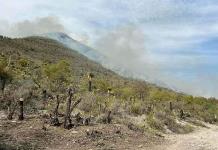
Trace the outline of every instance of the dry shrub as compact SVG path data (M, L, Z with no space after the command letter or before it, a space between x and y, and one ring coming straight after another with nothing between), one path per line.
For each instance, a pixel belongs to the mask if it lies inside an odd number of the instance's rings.
M131 103L127 104L127 108L130 114L138 115L142 115L145 109L145 107L142 101L138 100L133 101L135 102L129 102Z
M85 113L96 116L97 115L102 111L103 107L104 106L100 106L101 102L99 101L103 101L102 99L104 98L97 95L92 94L94 93L84 93L82 96L82 100L80 104L78 105L78 109L79 109Z
M147 123L148 124L150 128L160 131L164 131L163 132L165 131L164 124L159 120L155 118L153 114L149 114L146 119Z
M192 126L191 126L187 124L183 125L179 123L178 124L174 118L169 116L170 117L166 117L163 121L163 122L168 128L170 130L175 133L183 134L188 133L193 131L193 130Z
M157 113L154 115L158 118L157 119L161 120L159 121L170 130L175 133L184 134L184 133L188 133L193 131L193 129L190 125L186 124L182 124L177 121L175 120L177 120L176 116L173 112L167 111L162 111L161 113L161 111Z

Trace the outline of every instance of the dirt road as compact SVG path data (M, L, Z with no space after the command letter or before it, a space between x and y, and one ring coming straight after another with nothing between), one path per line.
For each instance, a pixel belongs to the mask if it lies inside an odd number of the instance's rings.
M193 132L189 134L185 134L179 135L178 134L172 135L167 135L166 138L169 141L165 143L160 145L155 146L151 149L156 150L218 150L218 126L208 125L206 125L210 128L200 128Z

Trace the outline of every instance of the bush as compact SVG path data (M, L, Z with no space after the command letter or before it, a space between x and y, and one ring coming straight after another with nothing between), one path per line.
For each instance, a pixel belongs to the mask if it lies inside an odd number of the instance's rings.
M132 113L137 115L141 114L142 110L141 112L142 108L142 106L141 102L138 101L133 103L130 105L130 113Z
M177 123L175 119L169 116L170 117L166 117L163 121L164 123L168 128L168 129L175 133L183 134L188 133L193 131L193 127L187 124L183 125L179 123Z
M20 60L19 58L18 64L22 67L27 67L29 65L29 61L27 59L23 58L21 58Z
M84 111L84 113L95 115L98 115L100 113L99 106L100 102L99 102L101 99L102 98L95 95L92 94L94 93L89 93L89 92L87 93L83 93L83 97L82 95L83 98L81 102L78 106L79 109L83 111Z
M154 118L153 114L149 114L146 119L147 123L149 126L150 127L153 129L160 131L165 131L164 126L164 124L160 121L155 118Z

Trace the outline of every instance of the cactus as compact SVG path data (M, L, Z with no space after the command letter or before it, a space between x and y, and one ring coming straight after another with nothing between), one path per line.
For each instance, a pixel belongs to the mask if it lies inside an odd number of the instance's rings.
M56 95L56 105L55 109L53 113L53 117L52 114L50 117L50 121L51 125L55 126L59 126L60 125L58 117L59 112L58 114L58 111L60 102L59 97L59 95Z
M17 106L17 103L14 102L14 98L13 100L9 100L8 107L8 113L7 118L8 120L12 120L13 118L13 116Z
M173 111L173 105L171 101L169 104L170 111Z
M68 96L66 110L64 122L64 127L65 129L69 129L69 128L72 123L71 122L70 115L71 105L72 99L74 92L74 91L71 87L68 91Z
M88 85L88 89L90 93L92 90L92 78L95 76L91 73L88 73L88 80L89 78Z
M24 116L23 109L24 111L23 106L23 98L20 98L19 103L20 108L20 112L18 120L23 120L24 118Z
M45 109L47 101L47 90L43 90L42 93L43 105L43 109Z
M184 119L184 112L181 108L180 113L180 119Z

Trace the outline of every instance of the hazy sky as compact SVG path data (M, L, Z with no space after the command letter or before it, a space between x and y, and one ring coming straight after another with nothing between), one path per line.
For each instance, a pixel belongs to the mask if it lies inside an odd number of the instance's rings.
M197 95L218 97L218 1L214 0L61 0L63 1L55 0L0 0L0 34L16 37L28 36L29 35L56 31L65 32L74 38L97 49L109 57L124 68L141 76L146 76L148 79L161 81L180 90Z

